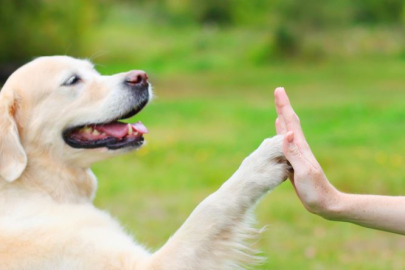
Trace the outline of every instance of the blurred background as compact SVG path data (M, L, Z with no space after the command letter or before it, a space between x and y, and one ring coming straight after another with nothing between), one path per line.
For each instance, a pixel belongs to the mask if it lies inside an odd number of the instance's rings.
M148 144L138 152L96 164L93 168L99 179L99 190L94 204L110 211L141 242L154 250L162 245L184 221L197 204L222 184L238 167L243 158L256 148L264 138L275 134L274 121L273 89L278 86L285 86L300 118L312 148L332 183L344 192L401 195L405 194L405 5L403 0L332 0L326 1L306 0L204 0L136 0L76 0L64 1L42 0L2 0L0 4L0 81L4 81L16 67L38 56L60 54L91 59L102 74L111 74L137 68L148 72L156 95L154 102L131 121L141 120L149 129ZM396 235L364 229L350 224L329 222L306 212L287 181L264 199L257 208L258 226L271 225L256 245L268 259L259 269L405 269L405 238Z

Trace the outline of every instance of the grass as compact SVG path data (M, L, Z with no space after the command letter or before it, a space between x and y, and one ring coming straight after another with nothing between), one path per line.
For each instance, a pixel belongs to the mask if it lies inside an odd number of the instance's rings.
M241 161L260 144L264 138L275 135L274 120L273 89L278 86L286 87L313 150L331 182L344 192L403 195L405 190L405 110L404 106L405 64L396 32L383 29L377 33L371 29L348 29L337 35L329 33L313 38L315 45L329 53L328 59L309 62L271 62L266 58L272 55L272 30L265 27L252 29L234 28L221 29L214 26L179 25L175 28L151 17L149 12L125 8L114 8L98 27L86 36L90 55L94 53L94 60L103 74L111 74L135 68L145 69L150 76L157 98L138 116L130 121L141 120L151 131L146 137L148 144L140 151L96 164L93 168L99 179L99 189L95 201L96 205L109 211L120 220L129 231L136 232L135 237L152 249L158 249L179 228L199 202L219 187L238 167ZM330 222L308 213L297 198L290 183L286 182L264 198L257 208L258 226L270 225L257 244L268 259L259 269L405 269L404 257L405 239L401 236L372 230L345 223ZM361 58L373 52L374 58ZM357 34L363 30L370 34Z
M405 62L398 59L319 62L315 65L285 64L247 68L240 66L204 70L199 72L183 70L179 72L152 72L151 78L157 97L149 107L133 120L141 120L151 130L147 137L148 144L140 151L96 164L93 168L99 179L99 188L95 202L97 206L108 210L121 221L129 231L136 232L135 237L141 242L152 248L158 248L175 232L199 202L216 189L236 170L243 158L256 148L265 137L275 134L273 123L275 119L272 91L277 86L285 86L298 113L311 146L329 178L339 189L347 192L401 195L405 190L405 124L404 92L405 78ZM405 269L404 257L405 239L401 236L362 228L351 224L330 222L306 212L296 196L290 184L286 182L264 198L257 208L258 226L271 225L257 244L268 259L261 269ZM129 65L113 65L100 68L103 73L112 73L125 70Z
M232 175L243 159L259 145L264 138L275 135L274 120L273 89L278 86L285 86L295 108L301 119L308 141L331 182L339 189L346 192L394 195L404 195L405 191L405 69L404 36L402 27L360 25L342 29L318 30L312 33L305 33L304 48L310 53L297 62L275 62L274 40L277 18L268 18L266 25L250 27L219 27L209 24L201 26L187 22L174 25L150 10L114 3L99 16L95 27L87 31L83 41L82 53L92 59L103 74L111 74L137 68L146 69L154 86L156 98L141 114L130 121L141 120L151 131L146 137L147 145L139 151L95 164L92 168L100 181L95 203L98 207L108 210L142 243L153 249L159 248L180 226L198 204ZM405 269L405 237L372 230L345 223L330 222L308 213L297 198L290 183L286 182L263 199L256 209L259 228L269 224L257 246L268 259L259 269L348 269ZM174 6L185 1L169 1ZM61 53L69 53L70 43Z

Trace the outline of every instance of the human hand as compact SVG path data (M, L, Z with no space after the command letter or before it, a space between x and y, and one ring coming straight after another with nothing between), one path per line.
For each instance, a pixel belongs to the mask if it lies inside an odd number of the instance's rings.
M362 226L405 235L405 196L396 196L364 195L341 193L330 184L310 148L303 133L298 116L294 112L284 88L277 88L275 91L275 99L278 117L276 121L276 127L278 135L285 135L283 142L283 152L293 168L294 172L290 175L290 179L294 187L296 192L306 209L327 219L333 220L350 222Z
M312 213L320 215L324 217L333 219L335 214L334 205L338 205L341 195L341 193L330 184L323 171L320 165L313 154L306 140L300 124L300 121L293 109L284 88L277 88L275 91L275 100L278 117L276 121L276 129L278 135L285 135L283 143L283 152L293 168L293 173L291 173L290 178L296 192L306 209Z

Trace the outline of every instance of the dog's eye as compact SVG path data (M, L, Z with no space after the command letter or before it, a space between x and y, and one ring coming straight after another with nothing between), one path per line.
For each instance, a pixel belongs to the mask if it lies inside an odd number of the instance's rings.
M63 82L63 86L71 86L76 84L81 81L81 78L79 76L75 75L71 76L64 84Z

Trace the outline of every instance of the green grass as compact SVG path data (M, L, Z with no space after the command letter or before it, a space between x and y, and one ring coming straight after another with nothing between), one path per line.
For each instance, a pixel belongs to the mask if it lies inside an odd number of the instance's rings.
M259 67L238 66L205 70L200 72L183 70L152 73L151 79L157 97L147 109L132 120L141 120L151 131L146 137L148 144L138 152L96 164L93 168L99 179L99 188L95 202L97 206L108 210L121 221L128 230L135 233L136 239L152 248L158 248L175 232L198 203L215 190L236 170L243 158L256 148L265 137L271 136L275 133L273 124L275 117L272 91L277 86L285 86L300 117L308 140L331 182L345 192L400 195L405 193L405 106L405 62L394 59L322 62L316 65L294 64L284 64ZM330 222L306 212L296 196L288 181L275 190L262 201L257 208L258 226L270 225L257 244L268 259L261 269L405 269L404 253L405 238L392 234L365 229L351 224ZM116 65L101 67L102 72L111 73L124 70L131 65L130 61L127 65Z
M95 202L97 206L109 210L141 242L153 249L159 248L178 229L198 203L215 190L237 169L241 161L260 144L264 138L275 135L274 120L273 89L278 86L285 86L301 119L308 141L330 180L339 189L346 192L400 195L405 194L405 90L405 58L399 55L400 48L396 45L401 39L395 30L347 29L341 33L324 33L314 39L313 43L328 54L326 59L308 61L284 62L271 60L273 28L218 28L214 26L179 25L175 28L151 17L149 13L125 7L113 9L98 27L87 35L89 56L95 53L93 58L102 74L111 74L137 68L145 69L150 76L157 97L149 107L133 120L141 120L150 130L145 147L137 152L96 164L93 169L99 178L99 189ZM267 259L266 264L256 269L405 269L404 251L405 239L396 235L372 230L345 223L330 222L308 213L297 198L290 183L286 182L264 198L257 208L258 226L270 225L257 244Z

